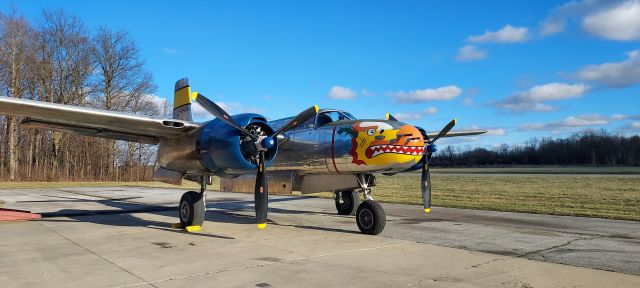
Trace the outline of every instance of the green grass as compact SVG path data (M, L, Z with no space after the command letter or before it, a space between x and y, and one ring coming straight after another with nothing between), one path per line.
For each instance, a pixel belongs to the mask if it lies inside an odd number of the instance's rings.
M632 176L547 175L437 175L432 175L432 204L435 206L545 214L582 216L640 221L640 177ZM419 174L406 174L389 177L379 176L374 194L375 199L384 202L422 205ZM329 198L333 197L331 193L319 193L320 197Z
M520 166L514 167L499 167L477 168L441 168L435 167L431 169L433 174L590 174L597 174L608 175L612 174L629 175L640 175L640 167L609 167L597 166L593 167L575 166L536 166L534 167Z
M452 173L458 175L451 175L434 173L432 177L433 193L432 202L434 206L546 214L597 217L640 221L640 176L592 175L560 175L556 174L524 175L503 173L482 175L475 168L474 173ZM378 182L374 194L375 199L384 202L422 205L418 173L411 173L392 176L377 176ZM185 180L183 187L155 182L33 182L0 182L0 188L53 188L79 186L131 186L197 189L198 184ZM325 198L333 198L333 193L324 193L311 194ZM219 179L214 177L214 182L210 190L217 190L219 186Z

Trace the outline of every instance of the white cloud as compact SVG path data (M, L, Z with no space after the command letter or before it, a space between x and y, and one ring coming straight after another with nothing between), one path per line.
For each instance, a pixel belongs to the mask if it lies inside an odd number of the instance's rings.
M627 135L640 135L640 123L639 121L636 121L625 124L617 129Z
M407 92L402 91L398 92L390 93L393 98L395 102L407 103L416 102L421 102L437 100L450 100L455 98L461 94L463 90L455 85L450 85L448 86L431 89L415 90Z
M212 119L213 117L209 112L204 109L201 105L196 102L197 103L195 103L191 105L192 113L192 117L195 118L208 119ZM226 109L224 110L228 112L226 113L231 113L226 110ZM215 104L219 104L221 103L217 103Z
M497 103L496 102L496 107L500 109L507 110L513 112L547 112L556 111L557 107L541 103L520 102L516 103L511 103L502 101Z
M581 128L588 128L598 126L608 125L612 121L616 121L611 117L598 114L591 114L589 115L570 116L562 120L542 123L534 123L524 124L519 126L519 130L524 131L552 131L573 130Z
M179 53L179 51L173 48L163 48L162 51L167 54L175 54Z
M173 117L172 116L172 110L173 106L171 102L166 98L153 94L149 94L150 99L154 102L160 113L161 114L160 117L164 119Z
M488 53L484 50L478 50L476 46L474 45L465 45L459 49L458 53L456 57L456 60L461 62L472 61L481 60L486 58L487 54Z
M579 21L582 27L586 32L596 36L611 40L624 41L636 40L640 39L640 0L585 0L583 1L571 1L552 10L549 16L540 24L540 35L545 36L561 32L565 30L567 22Z
M494 129L487 129L487 133L485 133L485 135L496 136L502 136L506 135L506 129L502 128L498 128Z
M540 32L541 36L546 36L562 32L565 28L565 22L564 20L554 19L547 19L541 23Z
M415 120L423 119L424 115L420 113L413 113L397 112L399 113L394 113L393 116L398 120L400 121Z
M351 89L345 87L339 86L333 86L330 90L328 95L327 96L328 98L335 99L352 99L356 97L356 92Z
M466 89L464 94L465 94L466 97L463 99L462 104L469 106L473 105L474 103L474 99L472 98L480 92L480 89L478 88L468 88L470 89Z
M517 93L493 104L495 107L513 112L524 112L528 111L533 112L547 112L554 111L556 107L543 103L546 101L554 101L566 99L582 97L590 88L587 84L579 84L549 83L547 84L535 86L526 91Z
M525 27L515 27L511 25L505 25L502 29L495 31L485 31L485 33L481 35L475 36L470 36L467 40L473 43L480 43L493 42L506 43L525 42L528 38L528 29Z
M640 40L640 0L633 0L620 3L592 13L585 16L582 21L583 28L590 33L608 39L621 41Z
M535 86L525 92L520 93L514 96L519 99L517 100L528 102L549 101L580 97L589 90L589 86L584 84L575 84L573 85L561 83L550 83L542 85Z
M578 16L587 12L588 11L595 9L596 5L592 2L598 2L596 1L591 1L571 1L556 8L552 10L549 16L545 20L540 23L540 28L539 32L542 36L546 36L558 33L564 31L566 27L567 18Z
M427 115L433 115L437 113L438 111L439 110L435 107L430 107L426 109L425 108L424 113Z
M393 115L396 119L400 121L413 120L418 120L424 118L425 116L437 114L438 110L436 107L429 107L422 111L416 112L402 112L394 113Z
M170 103L170 101L166 98L154 94L150 94L148 95L150 98L155 104L156 105L161 108L162 107L168 103Z
M618 62L605 63L597 65L590 65L583 68L576 72L575 76L579 79L585 81L591 81L598 82L611 87L625 87L640 83L640 49L628 53L628 59L624 61Z

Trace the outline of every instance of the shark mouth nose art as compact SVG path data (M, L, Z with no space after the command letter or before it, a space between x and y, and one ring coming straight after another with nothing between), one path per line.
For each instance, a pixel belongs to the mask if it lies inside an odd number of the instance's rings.
M367 158L372 158L382 154L388 153L408 155L419 156L423 155L424 151L424 146L413 146L391 145L375 145L367 148L365 153Z

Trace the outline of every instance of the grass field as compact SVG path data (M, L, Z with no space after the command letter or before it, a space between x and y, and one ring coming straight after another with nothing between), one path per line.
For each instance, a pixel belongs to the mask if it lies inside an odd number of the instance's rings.
M513 175L498 176L480 175L432 175L432 202L434 206L548 214L599 217L640 221L640 177L551 175L537 176ZM419 183L419 175L410 174L392 177L378 177L378 186L375 192L376 199L385 202L413 204L422 204Z
M546 214L583 216L640 221L640 176L590 175L603 173L588 173L581 175L574 170L570 172L550 174L546 173L531 173L529 169L521 174L487 171L472 169L457 171L450 169L450 174L433 172L432 177L433 193L432 202L434 206ZM392 176L378 176L377 186L374 192L375 199L384 202L422 205L419 183L419 174L411 173ZM196 183L184 181L185 185L177 186L155 182L60 182L44 183L22 182L0 182L0 188L51 188L77 186L114 186L118 185L133 186L178 188L193 190L199 188ZM310 195L326 198L333 198L333 193L318 193ZM218 178L215 178L211 190L217 190L219 186Z
M606 175L640 175L640 167L605 167L601 166L593 167L571 166L541 166L536 167L518 166L516 167L502 167L480 168L440 168L436 167L431 169L432 174L584 174L593 175L597 174Z

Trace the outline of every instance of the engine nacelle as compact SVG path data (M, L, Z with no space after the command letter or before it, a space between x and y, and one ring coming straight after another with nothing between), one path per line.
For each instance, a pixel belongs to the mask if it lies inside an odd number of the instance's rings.
M256 149L252 140L243 135L239 131L218 119L215 119L206 123L200 132L199 140L197 144L201 163L211 172L216 175L223 177L231 177L256 171ZM253 133L265 135L270 135L275 132L267 123L266 119L261 115L249 113L232 116L233 120L241 126ZM275 157L277 153L277 140L275 145L269 149L265 154L266 166L268 166Z

